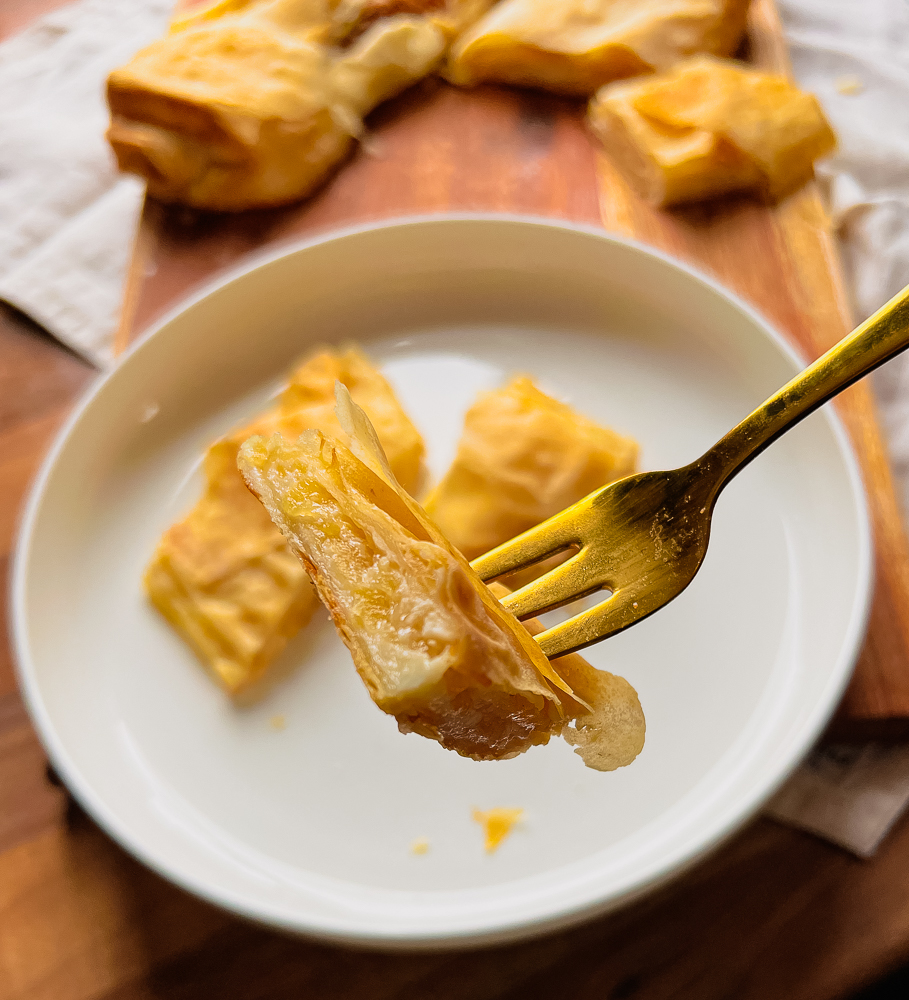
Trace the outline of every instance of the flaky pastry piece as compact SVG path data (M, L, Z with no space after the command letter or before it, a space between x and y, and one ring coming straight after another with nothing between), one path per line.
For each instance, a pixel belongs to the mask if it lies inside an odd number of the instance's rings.
M328 38L334 42L348 43L356 38L376 21L401 14L412 15L429 15L453 37L475 22L496 0L340 0L333 8Z
M643 743L643 716L632 689L622 680L596 671L579 656L563 658L568 672L593 696L589 702L571 689L556 664L550 664L525 627L506 611L416 503L397 484L367 419L343 391L338 392L341 416L358 454L312 430L293 444L278 436L250 439L242 447L237 461L249 486L287 536L310 573L375 703L396 718L401 732L416 732L466 756L481 760L508 758L563 731L590 767L607 770L631 762Z
M271 4L272 0L210 0L206 3L193 0L177 0L169 26L169 31L172 33L194 27L209 21L216 20L228 14L234 14L265 3ZM308 5L312 10L311 21L316 26L327 17L328 0L314 0Z
M316 40L342 46L350 43L377 21L398 15L430 15L453 36L475 22L496 0L211 0L202 4L194 3L186 9L177 9L168 28L171 33L202 25L229 15L253 12L256 17L264 17L295 30L305 27L308 36Z
M561 734L589 768L601 771L610 771L631 764L643 749L646 729L644 715L637 693L631 684L622 677L594 668L577 653L555 660L555 667L563 678L572 685L577 697L586 701L590 706L590 711L575 713Z
M302 559L354 660L355 665L377 706L397 719L400 730L430 737L460 754L477 759L502 759L547 741L564 727L566 716L561 697L572 701L570 688L561 680L524 627L499 604L466 562L397 483L362 413L347 400L348 426L360 454L312 429L292 443L279 436L251 438L242 445L237 461L246 481Z
M519 376L500 389L482 393L467 412L453 465L423 503L427 513L447 537L468 559L473 559L573 504L597 488L635 471L639 447L635 441L600 425L538 389L529 377Z
M612 84L601 89L589 104L589 122L617 167L643 196L659 207L690 202L734 192L754 191L776 201L812 177L814 161L834 150L837 140L815 96L799 90L783 77L761 72L733 61L702 56L683 62L665 74Z
M212 445L206 453L203 470L206 482L204 493L188 516L170 528L162 537L144 576L145 589L153 604L194 650L224 689L236 697L247 694L263 681L265 671L291 638L307 623L318 606L318 597L305 571L256 499L250 494L236 469L237 444L228 439Z
M336 386L339 382L348 390L355 402L367 412L396 478L407 491L414 491L418 484L425 447L422 437L404 410L389 383L381 373L357 347L347 346L339 350L324 348L318 350L296 366L275 404L258 417L232 434L231 439L238 446L250 436L278 433L293 440L309 428L316 428L330 435L344 438L346 434L338 420L335 400Z
M646 730L645 718L637 693L631 684L622 677L595 668L579 654L575 653L552 660L552 666L571 687L580 707L568 713L570 718L560 733L589 768L601 771L610 771L631 764L643 749ZM531 635L538 635L544 628L536 619L523 623ZM501 584L493 583L490 588L496 596L502 597L508 591Z
M291 637L308 622L319 602L309 577L262 506L248 491L235 463L240 443L250 434L278 432L293 438L314 425L329 434L344 436L334 411L334 385L339 379L370 412L397 475L412 490L419 476L423 442L383 377L357 349L340 352L322 350L298 366L275 404L249 425L209 447L204 463L205 491L190 513L164 533L144 576L149 599L193 649L225 690L237 697L253 696L274 678L268 669Z
M179 20L170 34L139 52L129 63L109 74L107 92L112 121L107 135L122 170L143 176L153 197L198 208L231 211L280 205L302 198L314 190L343 159L362 130L362 116L435 68L448 46L450 28L430 16L401 14L376 20L346 49L330 46L335 4L332 0L237 0L215 4Z
M693 53L734 54L743 36L749 0L502 0L457 40L451 50L447 74L453 82L467 86L487 80L587 97L608 81L666 69Z

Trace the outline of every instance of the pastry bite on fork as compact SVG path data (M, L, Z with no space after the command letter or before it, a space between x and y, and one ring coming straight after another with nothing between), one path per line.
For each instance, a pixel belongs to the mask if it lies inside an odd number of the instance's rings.
M631 762L643 743L643 716L631 687L616 677L616 685L599 686L596 672L578 656L565 672L573 676L578 690L547 660L525 626L506 611L457 550L397 482L369 420L342 387L338 389L339 415L355 450L312 429L292 443L278 435L251 438L239 449L238 464L246 481L301 558L377 706L397 719L399 729L435 739L444 747L476 760L507 759L575 726L570 737L590 765L605 770ZM611 704L625 706L612 714L618 726L609 725Z

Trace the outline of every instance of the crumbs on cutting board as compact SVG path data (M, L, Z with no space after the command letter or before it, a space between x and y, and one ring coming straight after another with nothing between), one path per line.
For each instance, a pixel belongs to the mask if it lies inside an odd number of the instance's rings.
M278 731L284 730L287 724L285 715L280 714L275 714L269 720L269 725L273 730Z
M473 813L473 819L483 827L485 840L484 845L485 849L488 854L494 853L509 834L514 826L523 819L524 810L520 808L495 808L485 811L474 808Z
M409 849L411 854L418 855L424 855L428 853L431 845L429 839L425 837L418 837L412 841Z

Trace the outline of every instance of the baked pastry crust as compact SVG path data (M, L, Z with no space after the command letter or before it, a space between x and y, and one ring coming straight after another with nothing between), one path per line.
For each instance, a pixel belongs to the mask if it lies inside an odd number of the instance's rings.
M281 205L309 195L345 157L362 129L362 116L436 67L447 49L451 25L434 16L401 14L376 20L345 49L331 45L357 30L356 9L348 23L333 22L334 1L324 0L226 0L178 20L170 34L139 52L128 64L110 73L107 90L112 122L107 135L122 170L143 175L154 198L200 208L231 211Z
M195 651L221 685L234 696L252 696L274 678L269 668L288 640L308 622L319 603L306 572L260 504L248 491L235 463L240 443L252 433L283 433L293 438L314 425L330 434L343 435L334 410L334 385L340 379L371 413L395 471L410 488L416 487L424 444L383 377L360 352L350 348L343 352L321 351L297 367L275 404L250 424L209 447L204 464L205 492L189 514L163 534L145 574L145 587L151 601Z
M308 431L294 444L279 436L251 438L241 446L238 461L243 476L302 559L352 656L356 667L377 706L395 716L402 731L420 733L463 755L477 759L502 759L544 742L564 726L565 714L557 690L570 698L570 691L520 623L503 609L465 561L396 482L367 421L347 398L344 402L359 455L315 430Z
M309 620L318 606L318 597L304 569L287 547L281 535L236 472L237 444L229 439L211 445L204 459L205 492L188 516L165 532L145 573L144 582L148 598L204 662L220 685L233 696L249 695L261 685L268 668L288 642Z
M665 69L691 54L704 52L727 56L735 52L743 36L749 0L502 0L458 39L452 48L447 74L453 82L464 85L493 81L587 97L608 81Z
M453 465L423 503L426 511L446 536L469 560L475 558L573 504L597 488L635 471L639 446L635 441L600 425L538 389L529 377L518 376L502 388L481 394L465 415L464 428Z
M762 72L732 61L702 56L683 62L665 74L612 84L601 89L590 103L589 122L619 170L644 197L659 207L695 201L730 193L752 191L777 201L812 177L814 161L832 151L837 140L815 96L801 91L782 77Z
M571 687L579 705L585 705L571 712L561 735L588 767L601 771L610 771L631 764L643 749L646 731L645 717L636 691L627 680L617 675L595 668L579 654L573 653L552 661L552 666ZM544 628L537 620L530 620L523 624L532 635L538 635ZM493 584L491 588L497 596L502 596L506 589L499 584Z

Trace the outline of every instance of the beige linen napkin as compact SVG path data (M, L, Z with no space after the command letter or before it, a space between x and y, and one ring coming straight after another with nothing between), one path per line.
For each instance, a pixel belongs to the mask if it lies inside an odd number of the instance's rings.
M70 347L100 367L113 363L112 344L121 306L123 286L144 186L135 178L119 177L104 135L107 124L104 84L108 72L164 32L173 0L83 0L49 14L0 45L0 297L24 311Z
M886 747L878 745L826 744L814 750L764 809L767 816L823 837L862 857L872 856L895 822L905 810L909 796L909 745Z

